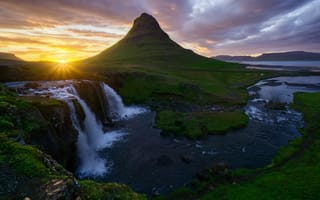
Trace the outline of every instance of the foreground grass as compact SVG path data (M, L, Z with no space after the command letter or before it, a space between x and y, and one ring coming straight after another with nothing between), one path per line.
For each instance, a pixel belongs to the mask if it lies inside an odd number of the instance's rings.
M88 180L81 180L83 181L79 181L80 187L80 196L84 199L98 199L96 200L103 199L111 199L132 200L145 200L147 199L145 195L142 195L134 192L127 186L122 184L114 183L98 183L94 181Z
M48 108L58 106L62 106L62 102L47 98L29 97L18 97L0 84L0 172L0 199L23 199L27 196L36 199L52 199L56 199L60 195L61 199L67 198L66 195L77 197L78 195L82 199L114 199L127 200L131 199L135 200L147 198L143 195L137 194L131 190L128 186L115 183L97 183L93 181L80 181L80 188L74 181L75 179L71 173L66 171L62 166L52 159L52 157L44 153L37 148L33 146L25 144L24 139L34 131L47 134L48 123L39 111L34 105ZM49 196L62 190L62 194L58 194L52 198ZM9 188L13 183L16 188Z
M30 178L39 178L47 180L50 176L49 169L43 164L42 159L42 153L37 149L33 147L19 144L8 139L4 133L0 133L0 157L2 161L7 163L10 167L18 176L22 176Z
M265 168L253 170L243 169L234 170L225 174L221 175L221 171L217 173L210 169L203 180L198 182L191 188L181 188L166 197L161 197L157 199L193 199L210 200L214 199L229 200L268 200L272 199L287 200L297 199L315 200L320 199L320 195L319 191L320 187L320 122L320 93L296 93L294 97L294 102L291 107L302 113L305 121L305 127L302 131L303 137L291 141L289 145L280 149L278 155L274 157L271 164Z
M222 185L212 188L199 198L204 200L219 199L256 199L262 200L277 199L281 200L286 199L320 199L320 195L319 191L320 187L320 122L320 93L295 93L293 108L303 113L306 124L303 130L303 138L292 141L289 146L281 149L279 154L274 159L272 164L264 170L248 171L243 176L248 178L248 174L256 174L247 181L241 181L236 184L228 184ZM189 198L185 194L197 196L195 191L187 191L173 195L175 199ZM241 177L240 172L237 176Z

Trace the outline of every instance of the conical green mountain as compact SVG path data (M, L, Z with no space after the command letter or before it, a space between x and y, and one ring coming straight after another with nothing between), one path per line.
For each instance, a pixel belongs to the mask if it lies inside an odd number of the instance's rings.
M111 47L105 50L99 54L84 61L87 63L94 64L123 64L156 65L160 64L173 65L187 65L206 62L213 62L211 59L198 55L191 51L183 48L172 40L170 38L161 28L159 24L153 16L143 13L142 15L134 20L133 26L124 38Z

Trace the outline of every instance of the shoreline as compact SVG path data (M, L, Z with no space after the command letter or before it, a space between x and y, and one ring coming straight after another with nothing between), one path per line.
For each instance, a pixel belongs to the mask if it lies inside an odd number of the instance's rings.
M306 72L320 74L320 67L309 67L291 66L271 65L260 65L242 64L246 69L257 70L265 70L272 71L297 72Z

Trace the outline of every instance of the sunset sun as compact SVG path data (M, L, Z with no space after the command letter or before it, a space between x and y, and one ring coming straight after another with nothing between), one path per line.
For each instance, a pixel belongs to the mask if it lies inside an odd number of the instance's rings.
M60 59L58 62L61 64L63 64L67 62L63 59Z

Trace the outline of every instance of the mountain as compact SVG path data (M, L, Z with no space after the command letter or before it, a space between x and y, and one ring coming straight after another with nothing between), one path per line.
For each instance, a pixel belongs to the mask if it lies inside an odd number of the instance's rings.
M258 60L266 60L275 61L298 60L320 60L320 53L307 52L301 51L293 51L289 52L273 53L268 53L262 54L262 55L257 57Z
M92 57L82 61L86 64L107 64L112 65L116 64L131 65L161 65L184 65L200 64L205 62L213 63L211 59L197 54L190 50L185 49L175 42L163 31L155 18L148 14L144 13L135 19L132 27L125 37L111 47ZM215 61L219 63L223 62Z
M301 51L292 51L290 52L268 53L265 53L257 57L247 56L238 56L220 55L212 58L214 58L219 60L228 61L291 61L310 60L320 60L320 53L307 52Z
M9 53L6 53L0 52L0 60L6 60L17 61L21 61L23 60L17 57L13 54Z
M223 55L219 55L215 57L211 57L218 60L229 61L241 61L245 60L246 61L253 60L256 58L249 56L237 56Z

